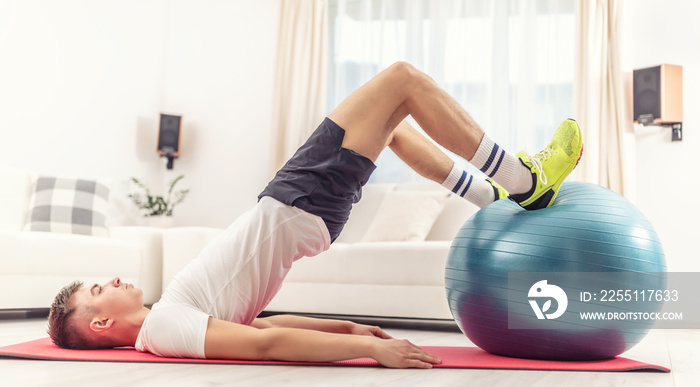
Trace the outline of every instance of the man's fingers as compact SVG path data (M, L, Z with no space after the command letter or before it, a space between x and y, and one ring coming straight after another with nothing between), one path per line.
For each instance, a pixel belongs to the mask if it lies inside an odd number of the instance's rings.
M432 364L415 359L411 359L413 360L408 360L407 364L407 368L413 368L428 369L433 368Z
M422 361L437 364L441 363L442 361L441 359L426 352L420 347L409 341L405 341L410 345L411 351L411 357Z
M432 364L438 364L442 362L441 359L426 352L415 344L409 342L410 346L405 358L406 362L406 367L415 368L420 368L424 369L433 368Z
M416 358L422 361L434 364L438 364L442 362L440 358L430 354L426 352L422 349L421 348L416 346L417 351L418 350Z
M441 359L426 352L421 348L407 340L388 340L386 341L375 342L383 349L374 358L379 361L382 365L393 368L433 368L432 364L438 364L442 362Z
M375 326L376 327L372 327L369 329L369 333L374 336L383 339L392 339L394 338L385 332L380 328Z
M377 330L379 331L375 333L375 336L379 337L383 339L392 339L394 338L382 330L380 329Z

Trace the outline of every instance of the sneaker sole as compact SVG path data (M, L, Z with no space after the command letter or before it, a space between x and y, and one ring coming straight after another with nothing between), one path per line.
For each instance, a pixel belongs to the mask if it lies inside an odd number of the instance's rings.
M549 207L553 203L557 196L559 189L563 183L563 182L578 165L582 157L584 147L582 142L580 153L578 158L573 166L564 173L564 178L560 180L552 186L551 191L554 193L550 200L545 207ZM547 195L546 193L543 195Z

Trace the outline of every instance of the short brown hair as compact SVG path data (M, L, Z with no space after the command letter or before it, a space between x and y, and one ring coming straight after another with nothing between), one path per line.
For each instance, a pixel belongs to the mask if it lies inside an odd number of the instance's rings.
M79 281L74 281L60 290L51 306L48 321L48 333L52 341L59 347L70 349L89 349L88 340L82 333L77 324L77 306L71 304L71 300L74 294L83 287L83 283Z

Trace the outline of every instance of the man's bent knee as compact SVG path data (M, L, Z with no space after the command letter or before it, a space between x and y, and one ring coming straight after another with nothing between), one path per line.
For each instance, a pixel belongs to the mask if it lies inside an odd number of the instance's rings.
M406 97L411 97L425 88L434 87L434 80L426 74L416 68L411 64L407 62L396 62L386 69L394 84L398 85L407 93Z
M421 72L418 70L411 64L407 62L399 61L389 66L387 69L388 72L393 75L405 79L411 79L420 76Z

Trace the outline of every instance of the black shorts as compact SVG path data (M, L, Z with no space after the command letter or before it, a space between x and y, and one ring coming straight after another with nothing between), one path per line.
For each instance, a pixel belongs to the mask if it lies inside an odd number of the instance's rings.
M353 204L361 199L361 190L376 167L370 159L341 146L346 131L327 117L308 139L279 171L258 197L270 196L283 203L293 206L320 217L324 220L333 242L338 237L348 219Z

